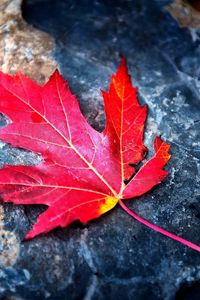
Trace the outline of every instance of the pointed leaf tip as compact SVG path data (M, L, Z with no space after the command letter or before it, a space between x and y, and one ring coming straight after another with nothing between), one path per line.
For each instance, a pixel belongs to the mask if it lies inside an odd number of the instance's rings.
M25 241L29 240L35 237L35 235L31 233L33 232L31 230L25 235L24 240Z
M159 153L158 154L163 161L164 164L163 167L171 157L171 153L170 155L169 151L171 147L169 144L164 141L158 136L157 136L154 141L154 149L155 153Z
M120 55L120 66L125 66L127 69L127 63L126 58L122 55Z

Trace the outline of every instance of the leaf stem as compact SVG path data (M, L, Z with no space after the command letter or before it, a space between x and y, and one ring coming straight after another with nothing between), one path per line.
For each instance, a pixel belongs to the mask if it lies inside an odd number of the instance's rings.
M118 202L119 204L122 208L125 211L132 217L141 223L150 228L164 235L181 243L199 252L200 252L200 246L197 245L180 237L165 230L151 223L139 216L134 212L129 209L120 199Z

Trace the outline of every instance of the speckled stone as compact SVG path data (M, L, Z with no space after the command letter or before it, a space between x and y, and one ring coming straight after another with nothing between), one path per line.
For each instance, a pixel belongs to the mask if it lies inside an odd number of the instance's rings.
M19 70L35 80L39 83L45 82L46 80L56 67L56 63L50 55L51 51L54 47L54 40L46 33L37 30L32 26L27 24L22 17L22 13L21 8L22 4L22 0L1 0L0 3L0 70L6 73L14 74Z
M200 7L198 3L200 1L196 0L191 1L183 0L175 0L166 7L166 8L172 15L172 16L178 20L181 26L185 27L196 28L200 28L200 16L199 11L196 7ZM196 6L195 4L196 2Z
M77 94L81 108L90 123L98 130L102 130L104 125L104 115L100 87L107 89L110 76L118 66L120 52L126 56L133 83L139 87L140 103L146 102L150 108L145 137L145 143L151 150L154 136L158 134L171 143L172 158L167 168L170 172L168 177L164 182L142 197L126 202L130 208L149 221L196 243L200 244L200 101L200 47L198 39L194 40L190 29L181 27L165 8L172 2L168 0L154 0L150 1L140 0L95 1L61 0L27 0L23 13L25 20L39 30L47 32L54 40L56 45L53 55L64 77L68 80L73 92ZM128 216L119 207L84 226L76 223L66 229L58 229L27 242L23 242L23 237L44 207L40 206L15 206L11 205L4 205L4 229L14 233L20 245L19 253L14 264L0 267L0 293L3 297L10 296L22 299L82 300L134 300L179 300L200 299L200 254L145 227ZM36 163L40 158L26 151L16 150L3 144L0 150L0 163Z

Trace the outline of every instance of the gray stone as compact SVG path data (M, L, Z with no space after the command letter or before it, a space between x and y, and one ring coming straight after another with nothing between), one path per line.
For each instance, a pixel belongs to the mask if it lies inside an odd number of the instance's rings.
M164 8L172 2L168 0L96 1L62 0L58 1L44 0L30 0L25 3L23 15L27 21L38 29L45 31L54 38L56 46L53 54L61 72L69 82L73 92L77 94L83 112L91 124L98 130L102 130L104 125L104 115L100 88L107 89L110 75L118 68L120 52L126 56L133 83L139 87L139 95L141 103L146 102L150 108L145 139L146 144L151 150L153 138L156 134L161 134L172 146L172 158L167 167L169 175L164 182L142 197L126 202L130 208L153 223L199 244L200 216L200 104L200 80L199 76L200 48L198 40L194 41L189 28L180 28L177 22ZM0 271L0 294L4 297L13 296L23 299L48 299L52 300L99 299L151 300L200 299L200 254L145 227L128 216L118 207L100 218L85 225L76 223L65 229L58 229L27 242L23 242L23 237L45 206L14 206L8 203L4 208L4 230L14 233L17 240L18 254L2 265ZM2 144L0 151L0 163L36 163L39 158L26 151L17 150Z

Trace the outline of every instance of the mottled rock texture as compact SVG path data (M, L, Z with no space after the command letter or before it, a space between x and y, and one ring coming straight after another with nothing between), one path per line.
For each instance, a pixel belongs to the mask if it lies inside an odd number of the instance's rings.
M39 30L47 32L55 40L54 58L63 74L78 97L83 112L91 124L100 131L104 125L104 118L102 100L99 89L108 87L109 77L117 68L120 52L126 56L134 84L139 87L139 95L141 103L147 102L149 109L149 115L145 140L146 145L151 148L153 137L162 132L162 137L172 144L172 158L168 166L170 172L168 178L160 185L144 196L127 203L129 207L152 222L199 244L200 218L200 62L200 47L198 39L194 41L188 28L181 28L176 20L167 12L166 7L173 2L169 0L134 0L98 1L58 0L27 0L23 13L25 20ZM66 229L57 229L46 235L40 236L31 241L23 242L23 237L43 208L39 206L15 206L5 204L4 229L14 233L21 247L14 264L0 266L0 292L2 298L11 296L21 299L31 299L69 300L82 299L151 300L200 299L200 254L151 230L146 228L126 215L119 207L98 219L84 226L77 223ZM13 149L3 144L0 150L0 163L30 164L39 160L37 156L25 151ZM6 121L2 118L2 127ZM42 75L39 68L38 76ZM31 71L30 64L26 66Z
M200 16L199 12L200 8L200 5L198 0L189 1L185 0L175 0L166 7L171 14L178 20L181 26L186 27L196 28L200 28Z
M27 24L22 17L21 7L22 5L22 0L1 0L0 3L0 69L4 72L13 74L19 71L36 80L37 82L42 83L48 78L55 68L56 64L54 60L50 56L50 52L54 46L54 40L46 33L36 30L32 26Z
M170 12L171 14L177 21L181 27L187 27L189 30L191 34L192 38L194 42L200 39L200 1L198 0L175 0L171 2L170 3L170 4L166 6L166 10Z

